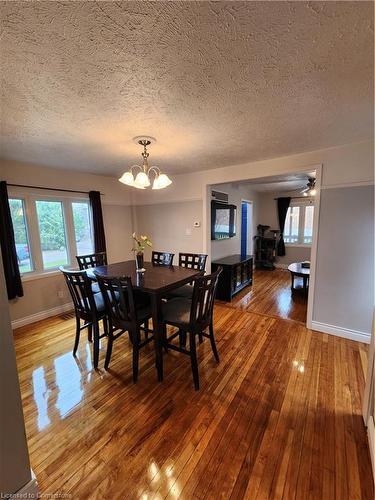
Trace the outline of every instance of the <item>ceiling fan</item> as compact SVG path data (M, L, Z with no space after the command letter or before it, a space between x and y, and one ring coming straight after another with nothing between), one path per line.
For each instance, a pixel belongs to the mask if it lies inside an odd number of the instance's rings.
M317 191L316 190L315 185L316 181L315 178L309 177L308 180L306 188L304 188L301 192L302 195L303 193L303 196L315 196Z

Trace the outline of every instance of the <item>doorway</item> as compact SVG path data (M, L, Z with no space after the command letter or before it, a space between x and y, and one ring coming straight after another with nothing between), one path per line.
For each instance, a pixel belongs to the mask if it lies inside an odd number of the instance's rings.
M253 206L251 201L245 200L241 200L241 240L240 244L241 256L252 254L253 248L252 242L253 240Z

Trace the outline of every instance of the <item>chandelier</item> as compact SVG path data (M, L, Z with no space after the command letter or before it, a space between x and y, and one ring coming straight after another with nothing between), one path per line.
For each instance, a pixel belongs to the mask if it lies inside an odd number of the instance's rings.
M170 185L172 182L166 174L163 174L157 166L153 166L149 167L148 162L149 154L146 147L156 140L150 137L135 137L133 141L143 146L143 152L141 153L143 160L142 166L136 165L131 166L128 171L123 174L120 178L119 181L129 186L139 189L145 189L152 184L152 189L162 189Z
M302 196L315 196L317 191L316 192L315 184L316 180L315 179L310 177L311 178L308 178L307 186L300 192L304 195Z

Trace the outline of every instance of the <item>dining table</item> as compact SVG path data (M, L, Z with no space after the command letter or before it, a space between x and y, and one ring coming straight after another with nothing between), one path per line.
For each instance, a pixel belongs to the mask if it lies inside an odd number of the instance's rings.
M144 272L137 271L136 267L135 260L128 260L126 261L90 268L86 270L88 277L95 282L96 277L94 272L106 277L113 277L118 278L127 276L131 278L133 289L140 291L148 295L150 299L153 328L155 352L155 358L158 380L163 381L163 328L161 311L163 298L171 291L191 282L195 278L202 275L202 271L173 265L169 266L159 265L148 262L144 262Z

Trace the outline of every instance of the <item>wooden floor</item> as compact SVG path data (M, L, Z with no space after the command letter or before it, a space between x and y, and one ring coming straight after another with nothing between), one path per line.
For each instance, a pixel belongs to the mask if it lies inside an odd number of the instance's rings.
M169 352L165 359L165 381L157 383L151 344L141 355L139 383L132 384L128 339L120 339L115 345L110 372L93 370L89 344L82 339L77 360L71 354L74 335L74 322L71 315L52 318L15 331L15 340L31 462L43 493L69 494L71 499L149 499L153 498L210 499L293 499L373 499L373 487L366 436L361 415L361 403L367 357L366 345L307 330L301 323L244 311L222 304L215 307L215 327L221 362L216 365L207 340L199 347L201 390L197 393L193 388L189 359L177 352ZM104 340L99 363L103 366L105 347Z
M302 290L298 290L292 294L291 289L291 280L289 271L281 269L275 269L274 271L262 270L255 270L254 275L253 286L245 289L234 297L230 305L237 308L270 316L288 319L306 323L307 299ZM295 278L295 286L302 286L302 278Z

